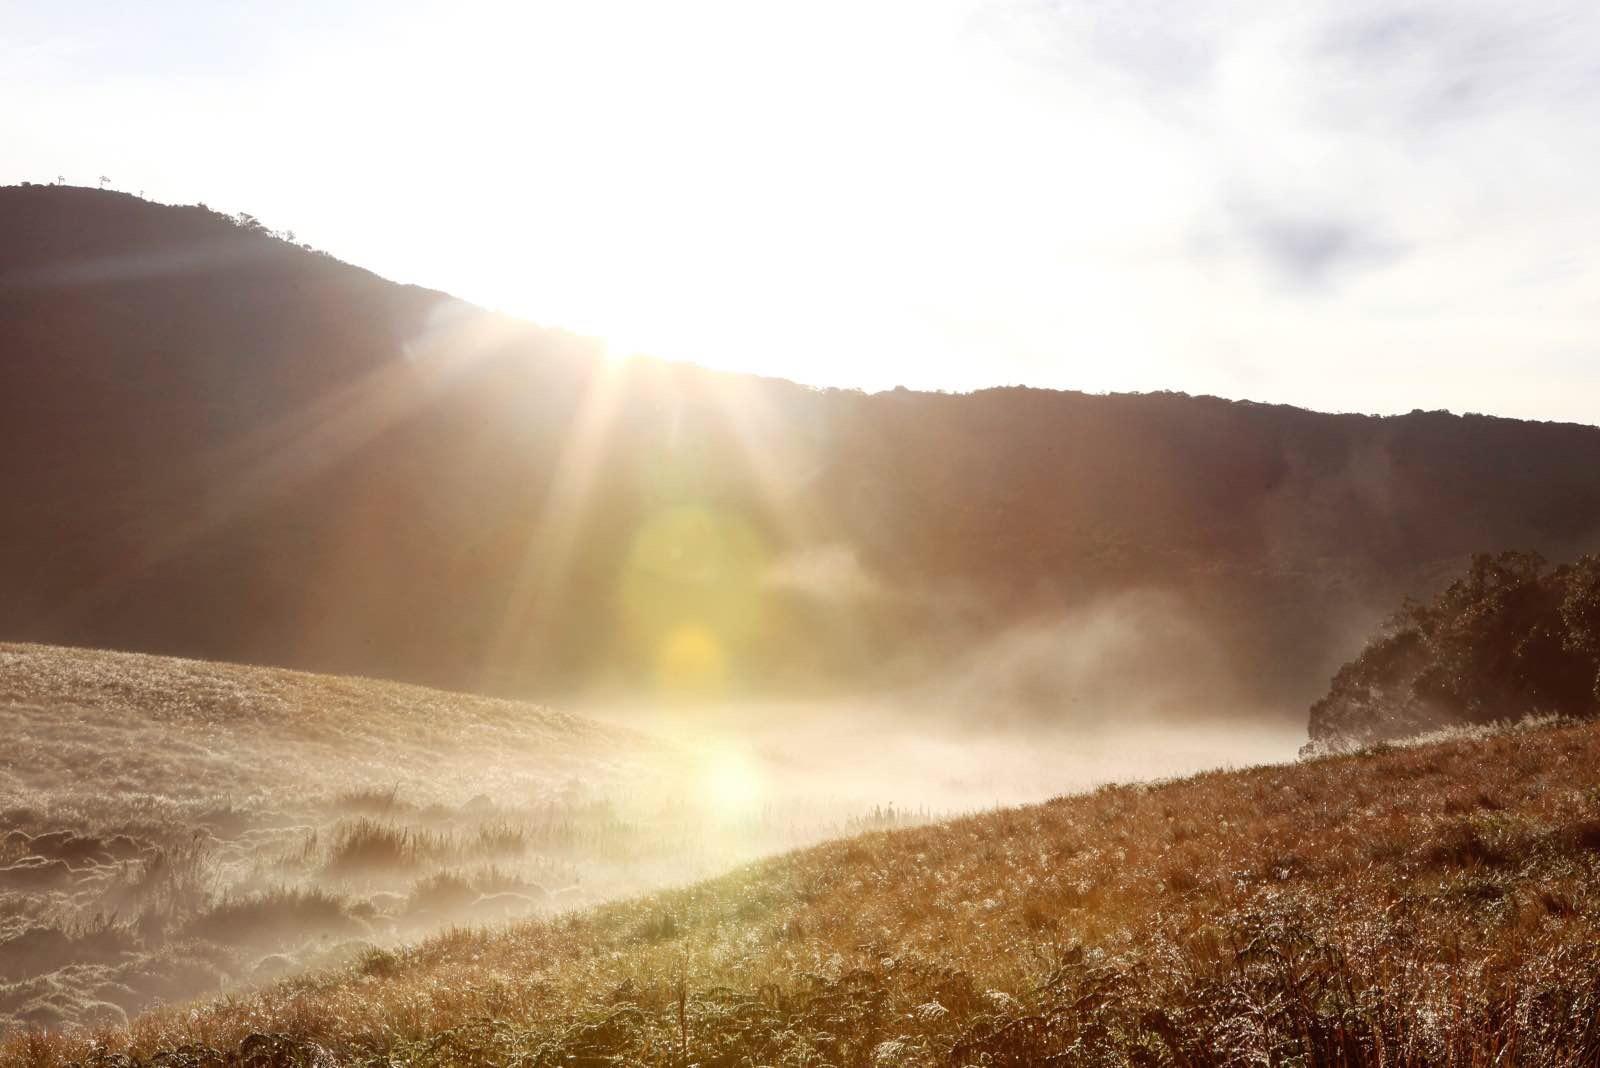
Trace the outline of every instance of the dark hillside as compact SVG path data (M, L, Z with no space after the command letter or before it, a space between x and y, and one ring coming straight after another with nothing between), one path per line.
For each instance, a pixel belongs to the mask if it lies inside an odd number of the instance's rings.
M1512 547L1574 557L1600 541L1600 429L1435 413L1383 419L1169 394L1097 396L1016 388L956 396L897 391L873 396L639 361L615 368L583 340L483 312L434 292L398 285L200 208L165 207L101 190L18 186L0 190L0 483L7 504L0 544L0 636L372 674L454 687L545 692L594 681L696 690L819 690L920 680L949 665L968 671L1007 635L1093 620L1130 591L1160 598L1118 632L1122 659L1195 681L1165 692L1181 708L1276 705L1295 718L1400 596L1430 593L1474 551ZM1079 694L1115 698L1055 663L1074 630L1014 663L1009 693L1051 715ZM1180 618L1181 627L1150 626L1149 611Z

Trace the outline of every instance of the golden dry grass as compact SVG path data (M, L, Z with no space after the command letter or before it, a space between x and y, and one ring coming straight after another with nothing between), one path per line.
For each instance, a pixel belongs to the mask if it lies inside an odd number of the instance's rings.
M546 707L369 679L108 651L0 643L0 720L9 744L0 756L0 804L29 809L37 821L205 821L222 799L241 807L269 804L281 808L286 797L325 796L333 792L376 800L398 781L408 801L458 803L476 794L554 797L569 779L621 781L635 777L660 750L651 739Z
M353 967L312 975L196 1009L155 1013L98 1036L18 1036L0 1051L0 1064L165 1063L832 1065L1242 1064L1580 1065L1600 1060L1600 729L1564 725L1095 792L907 831L869 834L764 861L694 887L494 932L455 930L407 951L374 953Z

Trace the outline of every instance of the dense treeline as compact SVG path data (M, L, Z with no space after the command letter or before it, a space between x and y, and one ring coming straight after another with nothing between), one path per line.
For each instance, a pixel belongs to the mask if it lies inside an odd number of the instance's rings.
M1133 687L1164 673L1193 683L1168 688L1170 711L1271 706L1297 717L1387 608L1405 593L1432 591L1480 547L1528 547L1561 559L1600 548L1600 429L1433 412L1384 419L1170 394L1097 396L1011 387L958 396L899 390L870 395L644 361L614 365L588 340L482 312L439 293L393 283L199 207L166 207L98 189L0 188L0 491L7 506L0 555L0 637L185 654L528 694L599 682L631 687L700 680L761 692L900 684L987 661L1000 636L1075 620L1076 630L1033 643L1017 689L1049 715L1073 706L1122 707L1104 685L1075 706L1081 681L1054 669L1083 634L1115 635ZM1097 628L1089 617L1127 592L1156 593L1175 627L1140 616Z
M1476 554L1468 572L1428 603L1407 602L1387 623L1382 633L1334 677L1330 693L1311 708L1312 743L1346 744L1404 736L1440 726L1487 723L1543 715L1590 719L1600 713L1600 557L1586 555L1575 563L1552 568L1536 553Z

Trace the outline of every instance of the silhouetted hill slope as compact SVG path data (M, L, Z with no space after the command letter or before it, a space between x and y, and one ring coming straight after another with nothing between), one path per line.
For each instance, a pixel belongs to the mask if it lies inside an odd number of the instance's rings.
M957 396L898 391L870 396L645 361L611 365L585 340L483 312L434 292L397 285L199 208L166 207L99 190L23 186L0 190L0 415L8 437L0 472L7 513L0 548L0 635L373 674L455 687L540 691L595 681L676 689L821 688L960 676L982 680L984 696L1058 709L1126 703L1130 681L1157 681L1161 710L1274 702L1296 718L1396 599L1429 592L1473 552L1512 547L1571 557L1600 543L1600 429L1435 413L1378 419L1173 394L1100 396L1014 388Z

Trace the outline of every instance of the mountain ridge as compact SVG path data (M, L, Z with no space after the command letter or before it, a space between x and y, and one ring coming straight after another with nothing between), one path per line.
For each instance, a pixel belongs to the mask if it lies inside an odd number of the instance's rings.
M550 695L590 686L663 691L685 681L673 644L709 634L716 654L687 673L695 694L906 687L1007 659L1016 641L1074 620L1123 634L1111 660L1204 666L1198 683L1168 687L1160 714L1197 702L1297 717L1399 597L1427 595L1475 552L1518 547L1562 559L1600 546L1600 429L1433 411L1383 417L1169 393L1096 395L1012 386L959 394L824 389L652 360L608 361L595 343L384 279L200 208L171 208L100 190L35 186L0 189L0 408L15 445L0 462L0 488L18 507L0 549L1 636L365 674L485 692ZM999 695L1052 717L1084 693L1102 708L1140 703L1091 671L1062 672L1063 648L1083 635L1069 626L1003 679ZM1126 595L1153 591L1167 607L1122 613ZM700 560L699 573L661 571L666 558Z

